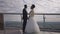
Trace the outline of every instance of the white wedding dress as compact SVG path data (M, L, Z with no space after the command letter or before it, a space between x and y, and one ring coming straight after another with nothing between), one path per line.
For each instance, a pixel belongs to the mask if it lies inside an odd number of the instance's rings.
M38 25L36 21L34 19L34 15L32 11L29 16L30 16L28 20L26 25L25 32L31 34L29 33L34 34L40 34L40 30Z

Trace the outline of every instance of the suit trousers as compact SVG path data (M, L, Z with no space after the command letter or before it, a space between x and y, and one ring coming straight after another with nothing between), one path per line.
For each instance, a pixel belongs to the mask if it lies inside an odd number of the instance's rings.
M23 22L23 34L25 32L25 28L27 23L27 19L24 19Z

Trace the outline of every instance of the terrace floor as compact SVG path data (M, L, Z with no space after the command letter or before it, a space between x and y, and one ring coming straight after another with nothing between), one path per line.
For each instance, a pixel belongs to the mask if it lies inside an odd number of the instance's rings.
M22 30L15 30L10 29L6 30L0 30L0 34L22 34ZM60 34L59 32L50 32L44 31L40 31L40 34Z

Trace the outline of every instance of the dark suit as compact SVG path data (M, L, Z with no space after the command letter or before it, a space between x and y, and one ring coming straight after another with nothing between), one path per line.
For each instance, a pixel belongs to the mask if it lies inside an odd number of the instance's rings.
M25 28L27 23L27 12L25 8L23 10L23 32L25 32Z

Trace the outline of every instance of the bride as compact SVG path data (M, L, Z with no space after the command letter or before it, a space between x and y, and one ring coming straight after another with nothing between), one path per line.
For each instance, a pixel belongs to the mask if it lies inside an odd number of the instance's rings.
M27 33L31 33L32 34L32 33L36 34L40 34L40 30L38 24L37 23L34 19L34 11L35 5L34 4L31 6L31 10L29 14L29 18L26 25L25 32Z

